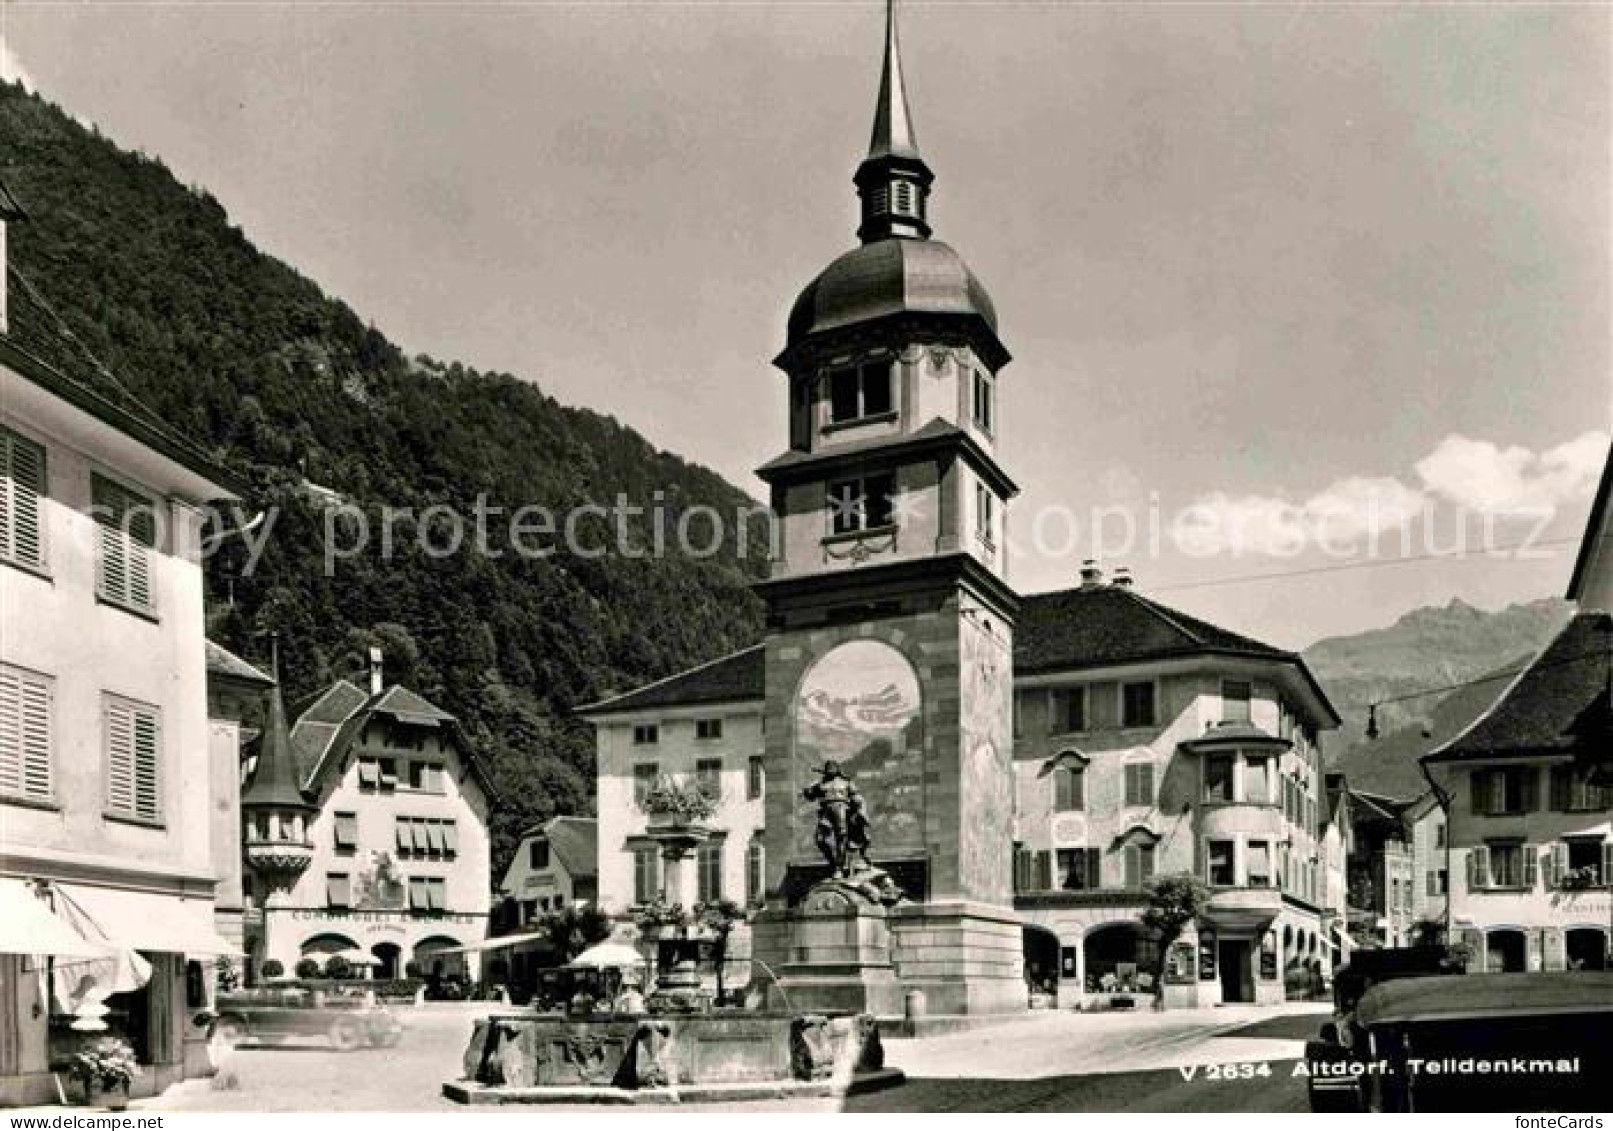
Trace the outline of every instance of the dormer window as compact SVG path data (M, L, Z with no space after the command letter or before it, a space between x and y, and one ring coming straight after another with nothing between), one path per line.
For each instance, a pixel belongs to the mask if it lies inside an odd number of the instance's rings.
M830 376L830 416L832 424L843 424L889 414L893 409L891 365L886 361L866 363L832 372Z
M828 496L830 528L832 534L850 534L887 527L893 523L892 501L895 488L894 476L890 472L837 482L830 486Z

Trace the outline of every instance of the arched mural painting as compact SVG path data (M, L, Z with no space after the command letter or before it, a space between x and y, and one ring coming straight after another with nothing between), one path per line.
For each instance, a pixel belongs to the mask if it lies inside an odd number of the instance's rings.
M795 756L798 782L814 781L825 761L837 761L861 791L874 828L873 856L878 857L916 853L923 848L923 753L920 688L915 672L904 656L892 646L877 641L852 641L829 650L808 670L800 686L795 709ZM794 853L802 859L818 857L812 824L804 821L797 831Z

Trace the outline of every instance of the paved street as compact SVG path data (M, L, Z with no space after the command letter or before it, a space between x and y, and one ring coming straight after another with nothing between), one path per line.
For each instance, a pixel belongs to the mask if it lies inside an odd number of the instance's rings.
M1049 1013L990 1028L923 1040L887 1042L888 1061L908 1073L906 1085L843 1101L848 1111L1305 1110L1303 1080L1291 1075L1305 1038L1315 1034L1325 1007L1297 1004L1273 1009L1242 1007L1153 1014L1099 1014ZM238 1086L218 1089L209 1081L191 1081L159 1098L133 1105L144 1110L223 1111L464 1110L440 1097L441 1082L455 1075L476 1011L467 1007L444 1006L400 1011L408 1030L398 1048L337 1054L325 1049L237 1049L231 1067ZM801 1104L759 1103L727 1106L718 1110L835 1110L842 1103L824 1100ZM1226 1065L1243 1065L1234 1073L1270 1073L1227 1080Z

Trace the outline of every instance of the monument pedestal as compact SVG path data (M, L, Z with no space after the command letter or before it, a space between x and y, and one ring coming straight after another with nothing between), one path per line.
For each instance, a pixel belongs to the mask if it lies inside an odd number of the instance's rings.
M1024 1012L1028 1001L1023 972L1022 920L1010 909L971 901L902 904L889 910L891 949L902 989L924 992L926 1012L932 1016L988 1015Z
M752 923L753 954L764 958L776 978L768 984L768 1006L797 1012L866 1013L885 1018L902 1014L902 989L891 961L890 909L868 890L867 882L828 880L814 887L796 908L761 910Z

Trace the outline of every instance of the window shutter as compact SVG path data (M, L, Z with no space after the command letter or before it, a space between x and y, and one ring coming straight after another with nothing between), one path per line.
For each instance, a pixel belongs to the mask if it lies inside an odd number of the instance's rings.
M1141 869L1139 851L1137 845L1127 845L1124 850L1124 883L1127 888L1135 888L1141 886Z
M1032 855L1030 851L1021 846L1015 845L1013 852L1014 884L1016 892L1029 892L1032 879Z
M134 749L135 811L137 816L147 820L157 820L161 814L159 770L160 733L157 719L152 712L136 709L134 713Z
M1539 773L1535 767L1524 767L1520 774L1522 783L1521 794L1521 812L1528 813L1535 811L1539 805Z
M0 428L0 557L38 568L45 567L41 499L46 493L46 457L43 447L15 434Z
M1601 849L1601 869L1599 879L1601 884L1605 886L1613 886L1613 841L1603 842Z
M1550 768L1550 806L1553 811L1564 812L1571 808L1570 799L1571 767L1566 765L1558 765Z
M1102 858L1101 849L1094 847L1089 847L1084 850L1086 858L1085 863L1087 885L1089 889L1096 889L1101 886L1101 868Z
M1539 855L1538 849L1528 844L1524 844L1519 848L1523 863L1522 874L1522 883L1525 890L1533 890L1537 882L1538 877Z
M1139 803L1151 807L1154 803L1154 767L1152 763L1145 763L1139 767L1140 791Z
M1035 889L1041 891L1053 890L1053 868L1052 853L1046 849L1036 853L1036 882Z
M123 703L107 702L104 713L104 724L107 749L107 803L110 809L122 813L133 813L135 806L133 720L130 708Z
M1469 773L1469 803L1470 811L1476 815L1484 815L1487 810L1486 802L1490 778L1487 772L1482 770L1474 770Z
M1489 887L1489 849L1485 846L1477 846L1468 851L1468 885L1471 890L1481 890Z
M397 848L402 853L407 853L412 845L412 836L409 818L398 817L395 819Z
M53 793L52 752L52 688L48 678L7 667L0 667L0 792L41 800L51 799Z

